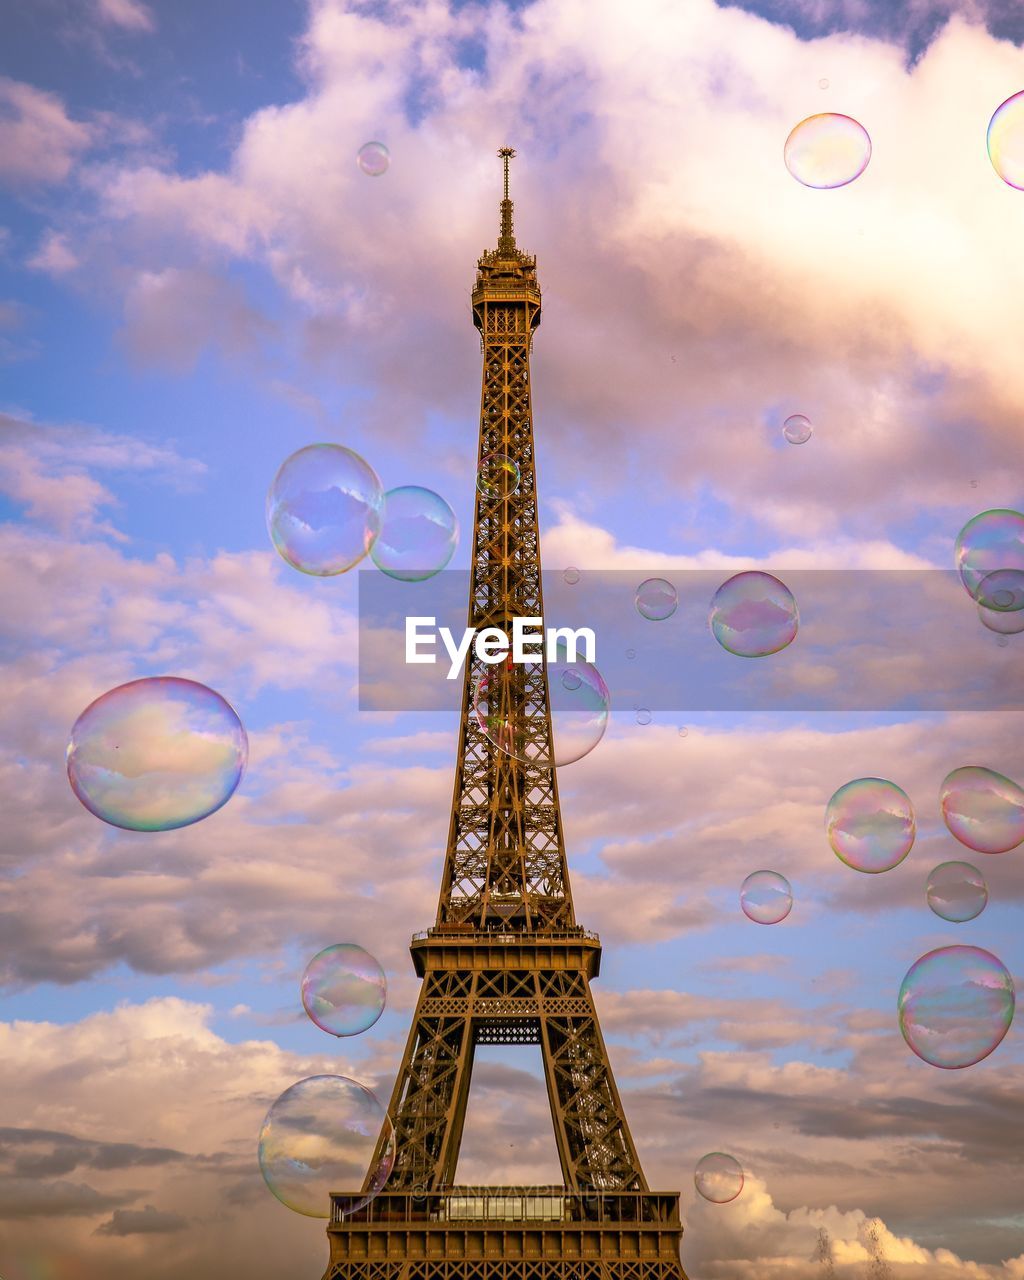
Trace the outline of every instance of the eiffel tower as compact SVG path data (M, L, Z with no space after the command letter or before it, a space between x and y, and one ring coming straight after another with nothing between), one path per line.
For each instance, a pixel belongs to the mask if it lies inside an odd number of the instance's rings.
M340 1191L333 1195L326 1280L683 1280L678 1194L649 1191L616 1089L590 988L600 968L600 938L576 924L567 870L555 769L546 663L485 666L471 648L464 677L457 763L447 851L435 925L411 941L412 960L423 985L388 1112L394 1126L395 1164L385 1188L360 1211L345 1213L353 1198ZM476 492L468 625L510 631L513 617L543 617L529 356L542 309L535 260L517 248L513 233L508 164L516 152L505 146L499 244L481 255L471 301L484 355L478 464L498 453L517 465L520 483ZM476 1045L537 1044L541 1049L562 1178L560 1186L454 1186ZM478 682L484 679L514 754L491 741L477 712ZM391 1136L382 1133L375 1162Z

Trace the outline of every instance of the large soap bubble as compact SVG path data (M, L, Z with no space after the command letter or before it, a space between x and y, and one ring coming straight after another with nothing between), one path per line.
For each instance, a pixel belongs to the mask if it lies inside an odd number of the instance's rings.
M787 138L784 149L785 164L792 176L808 188L833 189L849 184L863 173L871 157L871 140L863 126L853 118L839 113L819 113L805 119L795 126Z
M796 636L799 624L799 615L795 599L785 584L770 574L759 571L748 571L733 576L720 586L711 602L709 620L712 632L719 644L729 652L738 656L757 657L770 655L788 646Z
M378 568L394 579L410 582L422 581L433 576L445 568L454 553L458 539L458 520L449 504L434 491L418 486L403 486L388 491L385 497L379 534L371 549L371 557Z
M744 1177L742 1166L733 1156L720 1152L713 1152L705 1155L697 1162L694 1175L696 1189L704 1199L717 1204L729 1203L737 1198L743 1189Z
M996 109L988 125L986 141L989 158L997 174L1009 185L1024 191L1024 91L1020 91L1008 98Z
M302 1003L311 1020L325 1031L339 1037L359 1034L373 1025L381 1015L386 1001L386 977L378 961L361 947L350 943L334 944L322 950L311 959L304 972L301 984Z
M366 556L379 531L384 495L380 481L368 463L352 450L330 442L306 446L290 456L281 466L269 490L266 503L266 524L275 547L288 564L312 576L334 576L350 569Z
M892 869L906 857L912 847L916 832L916 823L910 799L896 784L884 779L868 777L853 780L838 789L828 803L825 820L828 838L834 852L845 864L858 871L875 874Z
M950 1070L966 1068L989 1056L1003 1039L1012 1022L1016 1003L1013 978L999 959L980 947L956 945L933 950L915 962L904 978L898 997L899 1028L912 1051L931 1065Z
M981 512L966 523L957 537L955 548L956 565L966 590L985 609L996 612L1017 612L1024 609L1024 515L1014 510L1000 508Z
M789 915L793 904L792 888L786 877L777 872L769 870L759 870L748 875L741 885L740 898L741 907L745 915L754 922L766 925L778 924Z
M607 728L610 709L610 693L598 669L572 651L572 660L566 642L559 639L554 656L547 664L551 729L550 745L543 716L536 713L540 692L541 666L518 664L507 661L488 668L478 677L474 691L474 708L479 725L487 737L504 752L526 763L555 767L572 763L589 754L599 743Z
M947 861L934 868L927 881L926 898L929 907L938 916L946 921L960 923L974 919L982 912L988 901L988 889L982 873L971 864L963 861Z
M303 1079L284 1091L267 1112L258 1140L258 1163L269 1190L287 1207L308 1217L330 1218L332 1193L343 1193L334 1199L341 1212L349 1215L369 1203L384 1187L395 1161L395 1141L392 1123L373 1093L360 1083L342 1076L322 1075ZM377 1155L378 1139L384 1134L384 1144Z
M947 827L958 841L974 851L989 854L997 854L1009 851L1024 842L1024 791L1017 783L993 770L979 766L964 766L949 772L939 789L943 819Z
M116 687L91 703L74 722L67 748L67 772L72 789L85 807L112 826L138 831L162 831L186 826L205 818L224 805L237 788L247 762L248 746L246 732L234 710L220 694L200 683L186 679L168 676L143 678Z

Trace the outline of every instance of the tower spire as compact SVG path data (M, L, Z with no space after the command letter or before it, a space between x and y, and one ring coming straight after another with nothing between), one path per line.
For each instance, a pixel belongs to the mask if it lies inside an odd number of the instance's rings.
M513 208L512 202L509 196L509 161L516 156L515 148L507 146L499 148L498 155L503 160L504 172L504 195L501 204L501 212L500 231L498 245L498 253L504 255L511 255L517 253L513 230L512 214Z

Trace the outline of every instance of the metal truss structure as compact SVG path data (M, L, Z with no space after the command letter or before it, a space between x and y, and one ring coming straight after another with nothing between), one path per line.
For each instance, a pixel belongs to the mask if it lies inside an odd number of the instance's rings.
M472 648L466 662L456 772L447 852L435 925L412 940L412 959L423 986L388 1111L395 1130L396 1164L384 1190L355 1214L342 1212L351 1197L336 1196L328 1232L331 1254L324 1280L686 1280L679 1258L681 1234L677 1194L649 1192L616 1088L589 986L600 968L600 939L576 924L568 876L558 796L546 662L484 664ZM469 626L511 631L513 618L543 618L529 357L542 306L535 259L516 248L508 183L512 148L502 148L504 185L498 246L479 258L471 305L483 355L478 487L473 536ZM477 1044L538 1044L541 1051L563 1181L560 1187L457 1187L454 1182Z

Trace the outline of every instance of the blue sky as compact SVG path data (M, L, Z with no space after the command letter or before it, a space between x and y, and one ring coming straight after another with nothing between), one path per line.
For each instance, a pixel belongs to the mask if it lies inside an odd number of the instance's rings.
M480 367L467 301L479 253L497 239L500 144L512 142L517 240L537 257L545 308L532 361L544 566L632 576L826 569L863 587L895 570L951 569L955 533L979 509L1020 505L1020 194L999 180L984 151L990 112L1024 84L1020 21L1002 5L785 5L538 0L533 5L152 3L135 0L48 0L7 14L0 84L0 486L7 711L0 775L7 829L0 844L0 1032L6 1145L0 1143L0 1274L10 1277L217 1275L226 1247L256 1278L323 1265L322 1226L280 1210L261 1186L251 1147L267 1104L298 1077L332 1069L390 1088L416 996L407 938L433 920L451 792L456 723L450 714L358 711L356 574L320 581L294 573L270 548L262 509L269 480L288 453L319 439L361 451L386 483L434 487L471 528ZM843 1280L866 1276L875 1217L894 1280L1018 1280L1024 1239L1011 1188L1024 1096L1019 1030L969 1072L941 1073L911 1057L894 1025L895 990L916 956L952 940L986 946L1021 973L1021 851L983 858L993 901L975 922L944 926L922 904L927 870L959 851L938 815L938 785L952 767L978 762L1021 780L1018 636L1004 647L922 600L909 623L947 640L940 667L891 638L869 653L833 617L820 653L888 694L1005 671L1004 704L926 715L661 710L638 726L620 660L607 669L616 711L604 742L559 778L577 915L605 941L598 1007L649 1182L682 1190L689 1280L811 1279L818 1229L829 1230ZM250 731L252 762L235 799L195 828L149 836L105 829L74 800L62 768L68 728L94 696L137 675L166 673L202 679L230 698ZM477 1073L463 1171L466 1181L529 1181L551 1146L543 1091L527 1062L487 1053ZM845 780L892 776L916 803L920 837L906 864L881 877L860 876L838 863L823 838L824 803ZM348 939L374 950L390 975L389 1010L366 1036L337 1046L299 1015L296 979L315 950ZM823 109L855 115L873 135L872 163L849 188L815 192L794 182L781 161L788 129ZM784 925L758 928L738 912L738 883L761 865L789 875L797 904ZM736 1152L750 1175L744 1197L723 1210L695 1200L692 1164L718 1147ZM134 1166L66 1161L77 1139L128 1144ZM353 156L372 137L391 148L389 173L367 179ZM781 420L799 410L816 424L806 446L781 442ZM809 643L789 656L802 679L815 679ZM159 1170L145 1153L157 1145L180 1153ZM22 1158L47 1133L44 1165Z

